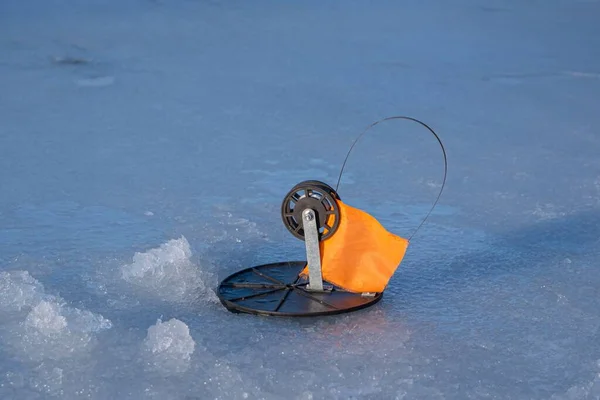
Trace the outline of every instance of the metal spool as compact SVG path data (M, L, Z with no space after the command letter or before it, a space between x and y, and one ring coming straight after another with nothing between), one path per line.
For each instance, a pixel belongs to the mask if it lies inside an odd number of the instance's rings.
M302 212L308 208L315 210L320 241L326 240L334 234L339 226L340 218L340 211L336 200L340 200L339 196L332 187L320 181L311 180L300 183L294 186L285 196L281 207L281 216L284 224L289 231L298 239L303 240L305 235L304 228L304 221L302 217Z

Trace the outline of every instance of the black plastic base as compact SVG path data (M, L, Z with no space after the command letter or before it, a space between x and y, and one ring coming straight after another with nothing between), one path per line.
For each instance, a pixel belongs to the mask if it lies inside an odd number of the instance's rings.
M248 268L233 274L222 281L218 289L218 296L223 305L231 312L265 315L303 317L339 314L359 310L375 304L382 298L383 293L378 293L373 296L364 296L359 293L348 292L324 281L324 285L334 286L331 291L323 292L316 292L307 290L308 281L299 275L306 265L306 261L294 261L269 264Z

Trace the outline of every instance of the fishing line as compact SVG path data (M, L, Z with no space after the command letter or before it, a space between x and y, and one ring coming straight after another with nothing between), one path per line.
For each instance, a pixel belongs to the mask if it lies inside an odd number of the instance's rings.
M335 190L337 193L341 180L345 166L353 149L359 140L372 128L380 123L391 120L401 119L415 122L426 128L437 140L442 150L444 161L444 174L441 188L431 208L424 218L408 239L410 241L417 232L424 224L431 214L436 206L441 196L445 186L447 175L447 158L444 146L441 140L434 130L422 121L411 117L403 116L395 116L391 117L388 117L371 124L355 139L348 152L343 163L338 179Z

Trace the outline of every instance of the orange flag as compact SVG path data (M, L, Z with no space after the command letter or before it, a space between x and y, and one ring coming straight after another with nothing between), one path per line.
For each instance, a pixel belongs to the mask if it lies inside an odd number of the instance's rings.
M327 240L320 242L321 261L323 279L346 290L353 292L383 292L393 274L404 257L409 241L405 239L388 232L375 218L365 212L347 205L337 200L340 210L340 223L336 232ZM308 274L308 266L302 272L303 276Z

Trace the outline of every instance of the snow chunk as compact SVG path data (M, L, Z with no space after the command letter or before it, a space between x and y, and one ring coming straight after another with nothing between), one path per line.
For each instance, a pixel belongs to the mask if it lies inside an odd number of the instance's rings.
M158 320L156 324L150 327L143 345L146 354L147 366L151 369L155 370L163 375L169 375L178 374L186 371L189 367L191 356L195 349L195 343L189 332L188 326L180 320L172 319L166 322Z
M101 315L93 313L89 311L67 306L62 298L45 293L43 285L26 271L0 272L0 315L7 317L0 336L0 342L12 351L25 359L40 361L50 359L57 360L87 354L94 339L93 333L112 328L112 322Z
M168 269L176 269L179 265L187 263L191 255L191 251L189 243L183 235L180 239L174 239L162 244L159 248L155 248L143 253L136 252L133 258L133 263L123 268L123 277L128 280L141 279L151 276L155 276L161 278L165 278L165 271L169 272Z
M66 329L67 325L66 318L60 314L59 304L42 301L34 307L25 320L25 325L26 325L35 329L45 336L50 336L56 334L58 334Z
M19 348L33 360L52 359L58 360L67 357L74 357L85 354L89 350L94 339L92 333L112 328L112 322L100 315L94 314L86 310L68 307L56 300L52 301L43 300L33 307L22 324L24 331L20 338Z
M205 299L214 302L218 301L217 296L206 282L213 279L212 274L200 270L191 260L192 253L189 243L183 235L180 239L172 239L158 247L143 253L136 252L133 258L133 263L121 267L121 276L126 281L152 296L156 295L165 300L173 302L187 302L200 296Z
M8 272L0 272L0 313L4 312L7 313L18 312L24 309L30 308L41 300L43 296L43 287L40 282L33 278L28 271L12 271Z

